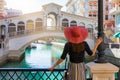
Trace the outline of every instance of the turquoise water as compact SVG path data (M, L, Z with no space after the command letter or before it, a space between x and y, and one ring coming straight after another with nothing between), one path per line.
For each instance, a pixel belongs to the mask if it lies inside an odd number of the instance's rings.
M64 48L57 45L49 45L37 43L33 43L31 44L36 46L36 48L28 49L26 49L25 53L25 57L22 61L18 62L9 62L1 67L4 68L2 67L7 68L48 68L52 66L60 57L62 53L63 49ZM54 40L60 43L64 44L66 41L65 39L58 38L54 38ZM64 68L64 62L58 66L56 67L59 68Z
M62 47L58 47L54 45L48 45L36 43L34 43L35 47L36 45L37 47L38 48L26 49L25 53L25 57L22 61L18 62L10 62L6 64L3 66L1 67L8 68L48 68L50 67L58 60L62 53L63 48ZM59 68L64 68L64 62L58 66L56 67Z

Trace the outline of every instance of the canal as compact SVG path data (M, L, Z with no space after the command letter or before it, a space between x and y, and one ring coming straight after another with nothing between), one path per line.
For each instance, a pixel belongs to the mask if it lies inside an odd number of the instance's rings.
M60 56L61 56L64 44L66 41L64 40L59 40L59 44L56 42L57 43L53 42L53 44L46 44L39 42L41 43L37 42L39 43L32 43L30 44L36 46L33 48L27 48L25 52L25 56L24 59L19 62L9 62L6 64L0 67L3 68L49 68L57 61ZM64 62L58 66L56 67L59 68L64 68Z

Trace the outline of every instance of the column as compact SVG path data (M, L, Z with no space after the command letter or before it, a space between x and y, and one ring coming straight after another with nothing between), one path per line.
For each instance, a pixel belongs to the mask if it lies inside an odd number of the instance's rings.
M114 74L117 72L118 72L119 68L114 65L110 63L104 63L100 64L100 63L91 62L86 64L87 68L91 74L92 78L92 80L115 80Z
M47 26L47 15L44 15L44 23L43 30L45 30Z

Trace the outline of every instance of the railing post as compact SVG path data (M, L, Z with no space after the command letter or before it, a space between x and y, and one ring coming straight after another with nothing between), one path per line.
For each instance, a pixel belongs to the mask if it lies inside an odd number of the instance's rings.
M120 70L119 68L118 76L118 80L120 80Z
M86 63L87 69L90 71L88 72L92 74L92 80L115 80L115 76L114 75L117 71L118 73L119 68L110 63L98 64L100 63L89 62L91 63L87 63L87 65Z

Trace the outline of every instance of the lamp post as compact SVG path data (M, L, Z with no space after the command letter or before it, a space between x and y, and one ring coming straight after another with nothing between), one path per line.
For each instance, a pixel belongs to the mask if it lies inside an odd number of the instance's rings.
M98 37L102 37L104 40L104 36L103 27L103 0L98 0ZM104 45L104 41L103 39L103 41L99 46L97 50L98 50L97 58L95 60L96 63L106 63L107 62L104 56L105 52L104 54L105 46Z

